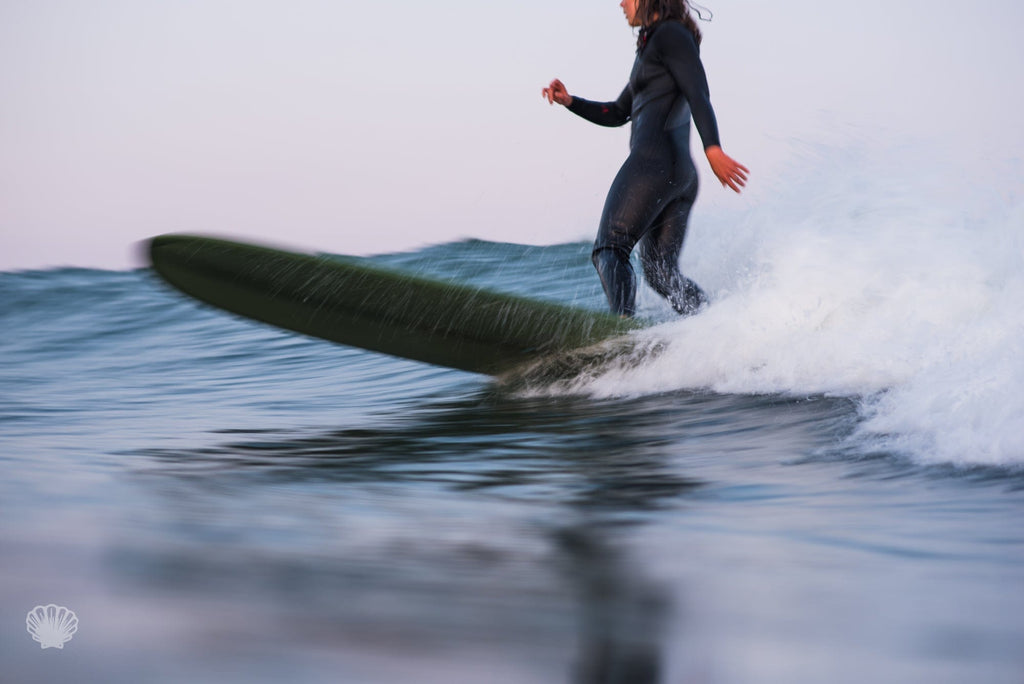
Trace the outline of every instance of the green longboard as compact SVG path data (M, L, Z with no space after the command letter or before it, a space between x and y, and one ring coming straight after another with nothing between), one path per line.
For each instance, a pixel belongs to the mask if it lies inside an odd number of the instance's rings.
M199 300L244 317L335 342L431 364L496 376L516 368L590 346L637 329L638 323L608 314L484 290L472 286L435 280L374 266L362 260L309 255L238 242L188 235L162 235L149 241L149 254L154 270L169 284Z

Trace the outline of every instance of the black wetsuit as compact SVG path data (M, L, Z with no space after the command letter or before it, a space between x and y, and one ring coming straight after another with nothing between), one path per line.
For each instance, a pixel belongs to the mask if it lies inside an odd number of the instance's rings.
M620 126L632 120L629 156L616 176L608 194L592 256L613 312L631 317L635 312L636 280L629 260L632 249L639 244L642 265L647 282L681 314L691 314L707 301L702 289L679 272L678 264L691 208L697 194L698 178L689 149L690 117L694 120L705 148L719 144L717 125L709 97L707 81L694 35L679 21L663 21L643 30L629 83L616 101L600 103L574 97L568 109L591 122L605 126Z

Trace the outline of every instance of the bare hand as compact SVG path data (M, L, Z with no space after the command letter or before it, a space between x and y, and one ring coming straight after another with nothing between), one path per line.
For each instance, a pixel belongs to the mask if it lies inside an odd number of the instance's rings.
M548 87L542 90L542 95L548 100L549 104L557 103L564 106L570 106L573 100L573 96L569 95L563 83L560 80L556 79L552 81Z
M748 169L725 154L721 147L716 145L709 147L705 150L708 160L714 173L722 184L739 193L746 183L749 173Z

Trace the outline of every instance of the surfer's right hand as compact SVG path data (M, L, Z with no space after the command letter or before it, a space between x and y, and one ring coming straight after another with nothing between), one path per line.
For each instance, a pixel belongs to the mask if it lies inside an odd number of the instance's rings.
M542 95L548 100L549 104L557 103L564 106L571 105L573 98L567 91L563 83L557 79L553 79L547 88L542 89Z

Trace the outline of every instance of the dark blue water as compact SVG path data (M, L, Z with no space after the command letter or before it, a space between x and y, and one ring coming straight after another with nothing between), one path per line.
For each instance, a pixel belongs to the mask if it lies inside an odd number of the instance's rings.
M1024 670L1024 472L1011 452L1014 435L979 431L951 458L885 419L929 399L941 410L943 396L928 395L921 376L879 373L903 360L852 354L856 340L758 362L746 350L778 343L760 321L751 321L749 338L715 337L743 294L740 281L709 286L718 299L706 315L655 329L672 348L649 368L616 368L568 383L513 393L482 377L335 346L219 314L168 291L149 273L65 269L0 275L0 679L13 682L717 682L1023 682ZM582 243L541 249L467 241L377 259L391 265L583 306L603 303ZM25 630L26 612L52 602L75 610L80 628L62 650L41 648ZM654 320L668 317L648 292L641 301ZM927 417L920 431L949 446ZM804 338L823 329L812 315Z

